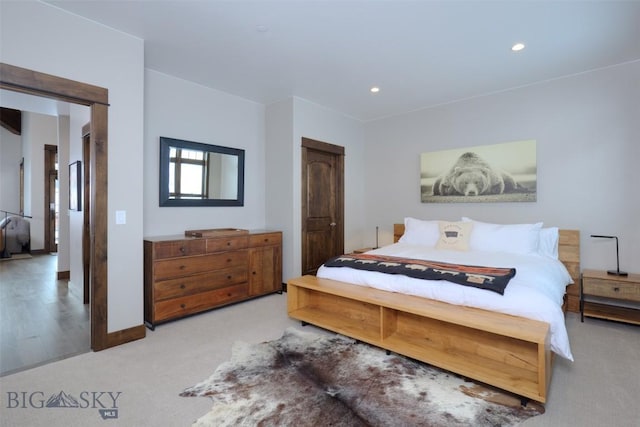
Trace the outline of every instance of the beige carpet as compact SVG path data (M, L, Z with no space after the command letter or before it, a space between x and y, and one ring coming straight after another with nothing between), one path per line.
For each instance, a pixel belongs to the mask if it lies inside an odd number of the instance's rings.
M286 316L286 295L276 294L158 326L155 331L148 331L145 339L100 352L84 354L47 365L0 378L0 426L58 427L117 426L189 426L212 408L210 399L180 397L178 393L208 377L221 364L230 359L233 342L259 343L278 339L285 329L292 326L301 330L321 331L311 327L303 327ZM640 390L640 327L590 319L581 324L578 314L568 314L567 324L575 362L556 359L545 413L524 421L523 427L551 427L566 426L599 427L603 426L638 427L640 407L637 403ZM30 406L29 397L46 399L61 391L76 397L98 397L106 408L34 408ZM117 399L118 418L103 420L98 410L107 409L110 397L103 392L122 392ZM9 408L9 393L17 393L20 405Z

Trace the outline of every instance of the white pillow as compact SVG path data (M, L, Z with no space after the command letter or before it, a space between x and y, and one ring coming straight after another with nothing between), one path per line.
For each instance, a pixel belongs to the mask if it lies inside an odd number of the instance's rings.
M559 257L558 251L559 237L559 231L558 227L550 227L540 229L539 238L538 253L543 256L546 256L557 260Z
M440 237L439 225L439 221L435 220L431 221L420 220L414 218L408 217L404 219L405 229L403 236L398 240L400 242L425 246L430 247L435 247L436 244Z
M538 252L540 230L541 230L543 223L541 222L533 224L495 224L476 221L463 216L462 221L473 223L469 245L471 250L495 252L506 252L520 254L537 254Z

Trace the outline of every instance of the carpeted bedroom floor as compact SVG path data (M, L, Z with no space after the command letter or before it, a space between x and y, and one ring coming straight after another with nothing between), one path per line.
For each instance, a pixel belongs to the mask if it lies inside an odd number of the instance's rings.
M144 339L101 352L84 354L36 368L0 378L1 405L0 426L11 426L188 426L211 409L211 401L206 398L185 398L178 395L186 388L209 376L219 364L229 359L233 342L239 340L252 343L278 339L287 327L318 330L310 326L304 327L286 316L286 294L264 297L159 326ZM640 327L591 319L581 323L578 314L568 314L567 322L575 363L556 358L546 413L523 422L523 426L604 426L637 427L640 411L637 398L640 394ZM38 403L61 391L81 397L82 409L38 408ZM117 419L108 419L114 414L104 410L114 398L117 403Z

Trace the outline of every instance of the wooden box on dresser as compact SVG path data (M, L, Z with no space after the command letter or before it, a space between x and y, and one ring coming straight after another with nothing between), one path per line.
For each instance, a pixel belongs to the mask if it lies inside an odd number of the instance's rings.
M237 232L215 233L201 237L187 237L182 235L147 237L144 241L144 310L145 324L152 329L160 323L259 296L282 291L282 233L278 231L256 230L238 230Z

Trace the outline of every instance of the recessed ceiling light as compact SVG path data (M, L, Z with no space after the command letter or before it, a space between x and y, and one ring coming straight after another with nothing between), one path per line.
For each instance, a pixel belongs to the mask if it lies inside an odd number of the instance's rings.
M373 93L378 93L380 90L380 88L375 86L373 87L371 87L370 92Z
M522 43L517 43L513 45L511 49L512 51L517 52L523 50L525 47L526 46Z

